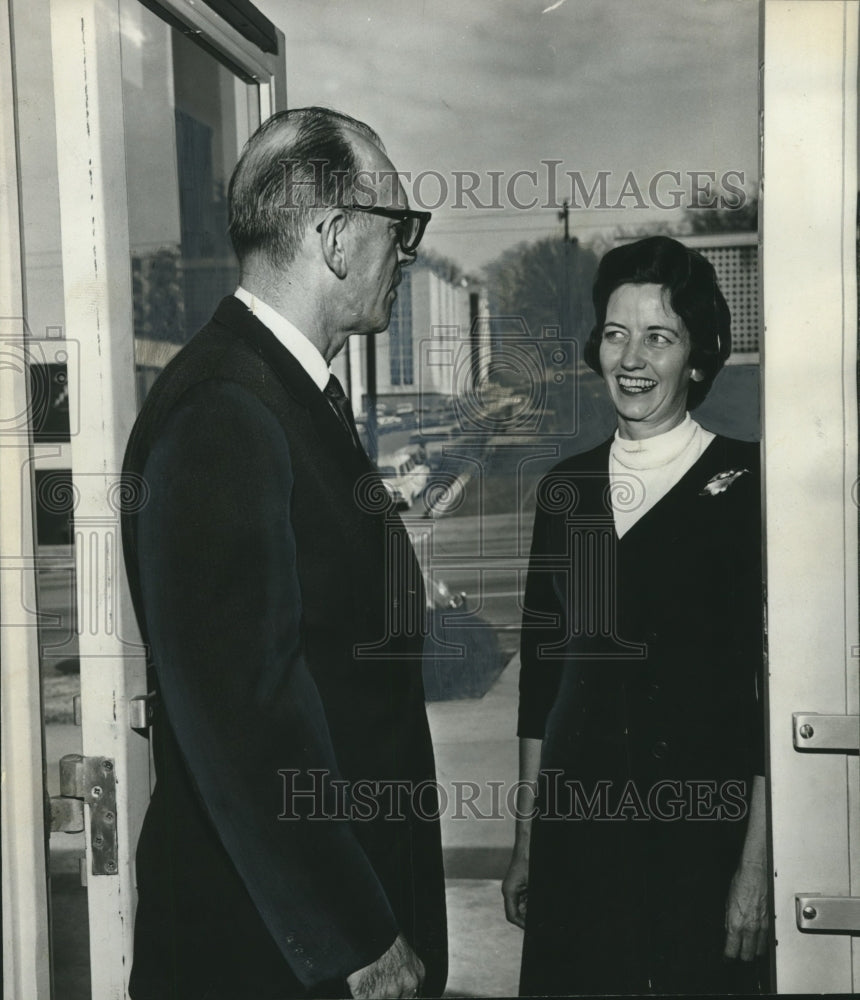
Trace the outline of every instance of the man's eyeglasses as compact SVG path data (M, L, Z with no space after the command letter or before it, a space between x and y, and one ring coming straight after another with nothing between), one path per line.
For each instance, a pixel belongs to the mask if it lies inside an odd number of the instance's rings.
M398 224L396 228L399 246L403 253L411 255L415 254L423 236L427 225L431 218L432 212L406 209L390 209L373 206L351 206L334 206L347 210L362 212L396 220ZM318 232L322 228L322 223L317 228Z

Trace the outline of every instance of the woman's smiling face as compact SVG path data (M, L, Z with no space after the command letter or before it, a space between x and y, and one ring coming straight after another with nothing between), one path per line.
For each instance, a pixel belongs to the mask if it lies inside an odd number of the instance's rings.
M616 411L620 436L627 439L645 439L665 432L683 422L686 412L690 377L701 380L701 373L691 371L689 363L691 345L689 334L683 322L670 307L667 291L657 284L623 284L609 296L599 352L602 373Z

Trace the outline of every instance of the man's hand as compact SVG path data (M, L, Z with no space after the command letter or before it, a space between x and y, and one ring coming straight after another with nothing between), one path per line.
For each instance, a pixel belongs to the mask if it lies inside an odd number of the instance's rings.
M418 997L425 973L423 964L402 935L398 935L391 947L377 960L347 977L347 983L354 998L405 998Z
M528 871L529 865L528 858L521 855L515 851L502 884L502 892L504 899L506 919L520 928L525 928L528 887Z
M755 956L763 954L766 947L769 924L767 889L767 874L764 865L753 862L741 862L732 879L726 903L726 942L724 952L725 957L733 959L740 958L744 961L751 961Z

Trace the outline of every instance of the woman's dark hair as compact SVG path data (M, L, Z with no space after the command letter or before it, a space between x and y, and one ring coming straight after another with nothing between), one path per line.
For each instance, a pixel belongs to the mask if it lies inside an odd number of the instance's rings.
M584 360L597 374L602 374L599 353L608 302L613 291L625 284L658 284L668 292L671 308L683 322L689 334L691 343L690 366L703 374L703 381L689 381L688 408L693 409L703 401L731 351L731 316L725 299L719 288L714 267L703 255L668 237L654 236L616 247L605 254L599 265L593 288L593 301L596 321L585 347Z

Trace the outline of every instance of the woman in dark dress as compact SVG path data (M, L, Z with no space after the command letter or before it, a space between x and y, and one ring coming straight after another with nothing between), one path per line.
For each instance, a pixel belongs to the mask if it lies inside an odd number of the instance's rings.
M523 619L519 722L521 780L515 849L503 887L507 918L525 928L521 995L596 993L732 993L757 991L768 927L762 712L762 593L758 446L713 435L691 419L730 352L730 316L712 267L701 255L664 236L612 249L602 260L594 286L596 325L586 348L586 360L604 379L617 412L618 433L600 447L562 462L540 481Z

